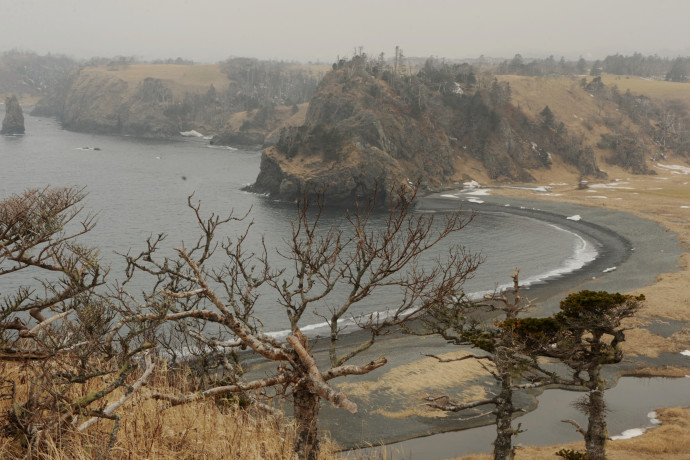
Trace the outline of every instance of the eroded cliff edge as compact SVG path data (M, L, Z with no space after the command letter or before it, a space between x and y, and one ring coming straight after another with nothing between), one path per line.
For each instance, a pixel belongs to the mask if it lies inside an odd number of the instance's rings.
M349 61L340 60L322 80L310 103L303 126L283 129L276 145L263 151L260 173L250 190L286 200L295 200L305 191L314 193L325 188L329 204L351 204L354 199L371 199L376 189L380 196L397 187L420 182L422 190L436 190L480 176L498 182L530 182L534 180L533 171L550 168L555 157L566 164L578 175L602 175L593 150L581 141L576 142L564 126L558 126L555 119L539 120L532 119L511 103L510 85L496 80L479 82L470 66L428 66L413 75L396 66L370 60L362 54Z

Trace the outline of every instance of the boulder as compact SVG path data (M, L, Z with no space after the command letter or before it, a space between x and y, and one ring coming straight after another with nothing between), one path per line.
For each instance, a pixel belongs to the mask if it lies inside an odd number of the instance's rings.
M6 97L5 104L5 116L2 123L2 127L0 130L0 134L8 135L21 134L25 134L24 118L22 109L15 95L10 95Z

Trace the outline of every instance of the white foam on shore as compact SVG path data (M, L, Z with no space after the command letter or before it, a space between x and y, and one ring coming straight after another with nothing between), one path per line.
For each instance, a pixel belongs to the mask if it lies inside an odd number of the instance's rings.
M202 138L205 136L204 135L195 130L189 130L191 131L186 131L180 132L180 135L184 137L191 137Z
M543 223L559 231L573 235L575 239L571 255L564 260L561 265L549 271L532 276L521 280L521 285L527 287L534 284L558 278L573 272L585 266L596 259L598 253L594 246L577 233L554 224L543 222ZM385 319L392 315L392 311L378 311L380 312L365 313L339 322L339 327L346 331L357 330L357 323L365 323L372 319L376 321ZM301 327L301 331L311 336L328 335L330 327L326 321ZM486 295L495 292L486 290L468 293L468 297L473 300L480 300ZM285 338L290 334L289 330L266 333L268 335L277 339ZM496 290L500 291L512 288L512 284L497 285ZM567 217L572 220L580 220L580 215ZM612 267L604 271L613 271L617 267ZM459 198L454 195L447 195L451 198ZM481 199L472 202L482 203ZM414 313L413 309L406 313ZM687 354L690 355L690 349Z

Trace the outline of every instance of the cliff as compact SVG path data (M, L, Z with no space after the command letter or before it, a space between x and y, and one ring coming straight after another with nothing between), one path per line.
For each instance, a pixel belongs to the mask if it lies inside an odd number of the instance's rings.
M325 186L330 203L345 204L354 200L371 198L376 189L382 198L393 188L419 181L423 190L434 190L446 187L449 183L473 178L472 170L481 169L495 180L527 182L533 180L529 168L546 168L550 161L543 151L527 148L518 140L509 122L515 114L502 115L485 100L486 95L476 90L471 97L454 80L438 85L434 82L377 67L360 55L349 62L341 61L322 80L310 103L304 124L297 128L285 128L276 146L265 150L262 157L260 174L250 189L288 200L297 198L303 189L317 190ZM506 101L498 101L496 105L504 106Z
M276 145L263 151L260 173L250 190L286 200L298 199L305 189L309 192L325 189L330 204L348 204L354 200L371 198L377 189L380 196L393 188L420 181L422 191L456 187L460 182L475 180L481 183L510 184L535 182L576 182L582 178L606 178L608 169L619 168L634 174L654 174L647 161L680 155L687 161L690 145L679 130L654 118L668 114L669 107L656 106L647 98L607 86L598 78L565 77L553 78L476 75L471 66L429 62L414 74L399 64L389 65L362 55L334 64L332 71L323 78L311 101L303 126L283 129Z
M262 145L276 138L270 133L302 112L301 124L304 112L298 104L304 105L313 92L310 88L316 87L317 77L298 66L288 68L286 64L276 64L253 60L231 60L223 64L203 65L163 64L114 64L99 66L88 66L74 69L59 83L51 94L41 99L32 112L35 116L56 116L66 129L95 133L122 134L145 137L170 137L186 131L196 131L205 135L220 135L214 143ZM236 126L236 120L243 120Z
M24 118L22 109L15 95L6 96L5 105L5 114L0 131L0 134L8 135L23 134L25 133Z

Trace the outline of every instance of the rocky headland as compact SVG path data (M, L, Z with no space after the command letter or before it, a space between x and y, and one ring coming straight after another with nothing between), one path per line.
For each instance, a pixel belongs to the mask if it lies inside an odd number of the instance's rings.
M24 118L22 109L15 95L8 95L5 100L5 116L2 123L2 127L0 129L0 134L9 135L24 134L25 132Z
M566 175L572 180L601 179L607 176L604 168L621 168L634 174L653 174L646 162L660 150L683 154L684 150L667 146L661 150L656 140L663 128L650 117L641 115L640 108L648 100L607 86L598 78L577 80L573 78L552 79L560 84L550 102L540 105L540 97L529 92L534 83L553 87L548 80L534 78L522 80L505 76L476 75L470 65L450 65L431 61L415 74L398 65L374 61L361 54L348 61L342 60L323 78L310 102L304 125L282 129L277 144L263 151L260 173L250 190L285 200L295 200L304 192L315 193L325 188L328 202L335 205L346 205L358 200L371 198L376 190L381 199L392 189L419 182L423 191L438 191L470 180L504 184L527 183Z

